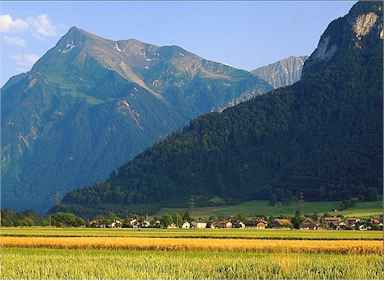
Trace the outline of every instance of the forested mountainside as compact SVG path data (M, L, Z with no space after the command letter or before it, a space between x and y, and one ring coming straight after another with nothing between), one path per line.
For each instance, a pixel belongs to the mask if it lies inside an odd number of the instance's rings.
M283 59L271 64L264 66L258 68L252 71L253 74L269 83L274 89L282 87L291 85L299 80L300 80L303 66L305 61L308 57L304 56L294 57L296 56L290 56L290 57Z
M93 214L113 208L117 210L147 209L162 206L187 206L191 200L201 205L213 202L230 202L255 199L269 199L273 201L284 201L301 196L305 200L340 200L354 197L370 199L382 194L383 178L383 2L357 2L347 15L332 21L322 35L316 49L305 62L301 80L293 85L275 90L269 94L259 96L219 113L206 114L194 120L180 132L171 135L125 164L105 182L93 186L80 188L67 194L55 209L68 210L84 214Z
M157 141L171 132L186 125L192 118L220 107L238 97L262 94L272 89L269 84L248 72L204 59L177 46L156 46L132 39L115 41L105 39L74 27L34 65L30 72L18 75L10 79L1 90L1 168L2 178L1 201L3 207L43 210L48 208L66 192L78 186L89 185L108 177L111 172Z

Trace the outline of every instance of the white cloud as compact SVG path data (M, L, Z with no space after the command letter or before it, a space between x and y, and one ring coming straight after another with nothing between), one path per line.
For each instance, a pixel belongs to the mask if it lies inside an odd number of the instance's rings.
M45 37L49 37L56 36L57 34L57 27L52 23L50 19L46 14L42 14L35 17L31 17L27 18L27 22L28 22L33 33L39 37L41 36Z
M40 57L36 54L32 53L25 53L21 54L18 54L10 57L15 61L16 69L19 71L29 71L33 65L39 58Z
M34 64L39 58L34 49L26 49L28 43L28 47L37 46L43 42L33 42L37 39L43 39L59 35L60 26L55 25L47 14L42 14L28 17L16 18L8 14L0 14L0 45L2 53L6 54L7 62L9 65L9 73L20 72L28 72ZM50 40L45 41L49 42Z
M22 19L21 18L13 19L11 15L5 14L0 16L0 33L18 32L22 32L28 30L36 37L41 38L46 37L50 37L58 35L57 28L52 22L48 15L44 14L39 15Z
M22 19L13 19L10 15L6 14L7 15L0 15L0 32L17 32L25 30L28 28L28 23Z
M4 43L11 46L21 47L22 48L26 47L26 42L23 38L16 36L10 36L4 35L2 38Z

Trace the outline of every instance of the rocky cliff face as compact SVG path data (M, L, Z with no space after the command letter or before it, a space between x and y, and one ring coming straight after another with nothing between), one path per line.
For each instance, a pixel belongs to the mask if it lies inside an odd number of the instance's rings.
M269 83L274 89L282 87L291 85L299 80L300 80L303 66L307 56L303 56L297 57L292 56L290 57L268 65L260 67L250 72L257 77ZM233 99L229 102L220 107L217 108L217 111L221 112L227 108L234 106L240 103L248 100L252 98L256 95L252 90L243 94Z
M300 80L303 66L307 56L300 56L298 57L292 56L287 58L271 64L264 66L258 68L252 71L253 74L269 83L274 89L278 88L291 85L299 80Z
M361 59L361 63L365 65L373 62L368 60L374 58L373 53L378 50L373 47L379 48L383 42L383 10L381 3L367 3L363 1L353 6L348 15L332 22L321 37L316 50L312 54L306 62L303 69L303 78L318 77L317 71L329 75L333 75L332 72L336 67L340 67L349 74L349 78L355 75L358 79L357 72L359 68L358 60ZM348 69L347 65L342 65L348 61L354 68ZM382 66L378 61L375 65Z
M51 206L55 198L77 186L92 184L105 178L115 169L167 134L185 125L191 119L200 114L211 111L240 96L247 94L259 95L271 89L267 83L244 71L206 60L177 46L157 46L134 40L111 41L74 27L35 64L30 72L12 77L1 90L1 109L2 149L1 158L2 188L1 193L2 207L44 209Z
M168 206L173 205L186 206L189 199L194 198L202 205L219 196L228 203L254 199L268 199L275 201L295 200L301 194L305 200L343 200L349 198L373 199L383 194L383 2L365 2L356 3L347 15L333 21L322 35L317 48L305 62L301 80L291 86L280 88L218 113L207 114L195 119L181 132L170 136L124 165L107 181L94 186L76 190L65 196L59 209L90 215L109 210L114 206L114 211L130 210L135 206Z

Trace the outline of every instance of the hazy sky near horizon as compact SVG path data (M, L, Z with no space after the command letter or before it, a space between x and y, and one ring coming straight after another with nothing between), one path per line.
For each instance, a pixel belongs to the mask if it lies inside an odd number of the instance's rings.
M250 70L262 65L268 64L291 55L309 55L314 50L323 31L332 20L346 14L356 1L294 1L212 2L208 1L132 2L59 2L12 2L0 1L0 38L1 64L0 87L12 76L29 70L35 61L56 44L60 37L64 35L72 25L113 40L134 38L141 41L158 45L178 45L207 59L231 65L243 69Z

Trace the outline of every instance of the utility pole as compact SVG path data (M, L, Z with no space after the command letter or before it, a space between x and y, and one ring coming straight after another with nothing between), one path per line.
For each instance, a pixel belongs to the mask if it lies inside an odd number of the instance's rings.
M60 203L60 197L58 192L55 192L53 195L53 204L54 206L58 206Z
M195 207L195 200L194 195L191 195L190 198L189 203L190 213Z
M299 197L298 208L300 213L303 214L304 202L303 192L300 192Z

